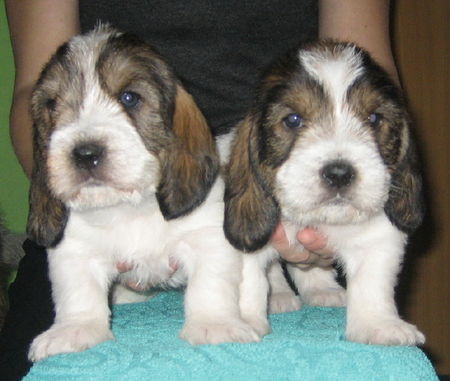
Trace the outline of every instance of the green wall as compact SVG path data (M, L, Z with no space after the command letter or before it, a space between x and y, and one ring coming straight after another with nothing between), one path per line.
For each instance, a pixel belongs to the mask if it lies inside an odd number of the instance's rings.
M24 232L28 210L28 191L29 183L20 166L16 158L10 141L9 128L9 111L10 107L14 76L14 68L8 29L5 12L4 1L1 1L0 8L0 214L9 228L14 231L19 232Z

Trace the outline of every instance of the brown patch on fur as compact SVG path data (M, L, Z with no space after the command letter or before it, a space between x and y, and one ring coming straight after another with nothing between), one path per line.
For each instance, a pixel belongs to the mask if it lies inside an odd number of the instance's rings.
M388 167L395 165L399 158L401 146L408 141L403 140L403 134L404 128L408 128L406 120L408 119L406 112L400 98L396 99L386 99L383 93L367 81L361 81L348 93L348 102L354 112L372 133L376 141L383 160ZM371 126L368 119L372 113L376 113L380 115L382 119L378 126Z
M414 143L411 139L410 133L405 119L401 137L401 147L395 165L391 166L391 186L389 192L389 197L385 207L385 212L391 220L398 228L407 233L412 233L421 224L424 213L424 203L422 197L422 181Z
M62 239L63 233L68 217L68 211L62 202L53 196L48 186L47 154L44 148L46 145L40 136L35 134L33 158L34 162L31 181L30 196L29 194L30 204L30 209L27 226L27 232L35 242L44 247L53 247Z
M107 94L109 94L113 101L117 101L122 93L126 91L137 93L141 98L139 106L131 109L122 108L128 115L148 150L156 155L161 148L166 146L171 138L169 133L172 123L177 85L174 74L159 54L149 45L129 34L121 34L111 37L100 53L97 64L97 69L101 86Z
M323 119L323 115L329 114L330 110L330 105L326 98L322 88L308 78L291 76L285 80L289 82L283 86L276 87L266 90L273 95L268 95L261 108L261 118L258 129L255 133L259 136L259 153L261 161L265 162L267 166L276 167L281 165L288 157L292 147L297 139L301 137L303 131L311 124L319 122ZM300 115L303 120L303 126L299 128L290 128L285 125L284 120L288 115L294 113Z
M260 163L255 148L257 144L257 137L254 131L257 127L255 119L249 116L237 127L238 132L235 138L231 154L231 159L225 171L226 183L225 198L225 209L224 230L227 237L236 248L245 251L255 251L267 243L279 219L279 208L277 203L270 193L265 190L267 185L263 183L272 183L274 171ZM263 167L259 169L260 176L257 175L254 166Z
M175 106L175 112L173 118L173 130L178 139L179 138L184 150L192 154L197 154L205 149L208 154L215 153L215 144L211 132L203 115L196 105L192 97L184 88L179 85L177 88L177 92ZM193 131L191 126L196 126L196 129Z
M188 213L205 199L217 175L219 167L219 160L214 140L206 120L192 98L181 85L178 85L172 124L173 139L159 154L161 165L161 181L158 187L157 196L163 216L168 219L175 218Z

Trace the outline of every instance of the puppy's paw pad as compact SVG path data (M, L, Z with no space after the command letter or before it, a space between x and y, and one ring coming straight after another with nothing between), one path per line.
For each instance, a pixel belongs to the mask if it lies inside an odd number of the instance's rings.
M382 345L406 345L411 346L425 344L425 337L415 326L400 319L391 319L373 322L368 326L363 325L356 327L348 326L347 333L348 340L369 344Z
M295 311L301 309L301 302L298 296L290 292L277 292L279 293L274 293L270 295L269 300L269 313L279 313Z
M88 323L74 324L55 325L48 330L36 337L31 344L28 356L30 360L34 362L42 360L50 356L62 353L79 352L91 347L101 342L112 339L113 335L110 329L101 324L94 322Z
M239 342L243 343L260 341L260 337L250 325L242 321L234 320L235 321L219 322L200 322L187 322L180 334L180 337L193 345L208 344L217 344L231 342Z
M333 307L342 307L346 305L346 289L339 287L330 288L311 290L306 293L301 295L302 298L305 303L312 306Z

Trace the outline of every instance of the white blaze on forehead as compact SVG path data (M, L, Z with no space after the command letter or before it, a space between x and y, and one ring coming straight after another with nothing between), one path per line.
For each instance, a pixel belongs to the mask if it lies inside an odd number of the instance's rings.
M323 50L300 51L299 58L308 74L316 80L323 86L327 93L331 98L336 107L335 111L339 112L345 104L345 97L348 89L363 72L362 57L352 46L350 46L338 51L334 51L322 49Z
M102 138L113 142L115 134L128 134L131 141L139 140L136 132L134 128L130 123L128 118L122 109L114 94L110 94L102 85L97 63L107 41L108 34L94 33L90 36L82 37L77 37L72 41L71 50L72 54L77 58L76 63L78 71L81 75L77 76L77 80L82 80L81 87L82 98L80 103L80 107L77 119L73 121L71 128L74 134L78 132L78 139L90 139ZM138 141L136 144L142 143Z
M82 59L78 59L78 63L79 69L83 76L83 99L80 111L80 119L87 119L92 121L97 118L100 111L106 109L111 113L120 113L121 110L119 106L102 88L100 84L99 74L97 66L98 59L110 34L103 34L99 32L93 34L89 37L75 38L72 43L72 49L76 52L75 57L82 57Z

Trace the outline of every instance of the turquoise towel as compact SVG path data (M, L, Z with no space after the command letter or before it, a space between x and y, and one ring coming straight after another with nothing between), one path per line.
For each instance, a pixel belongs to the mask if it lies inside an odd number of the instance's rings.
M422 351L415 347L388 347L364 345L345 341L343 337L345 326L345 308L333 308L304 307L300 311L270 315L273 333L268 335L259 343L192 346L177 337L183 323L182 293L174 291L161 293L146 303L114 306L112 325L116 340L103 343L85 352L55 356L34 365L25 380L109 380L177 380L187 381L192 380L271 381L286 380L363 380L422 381L438 379L429 361Z

